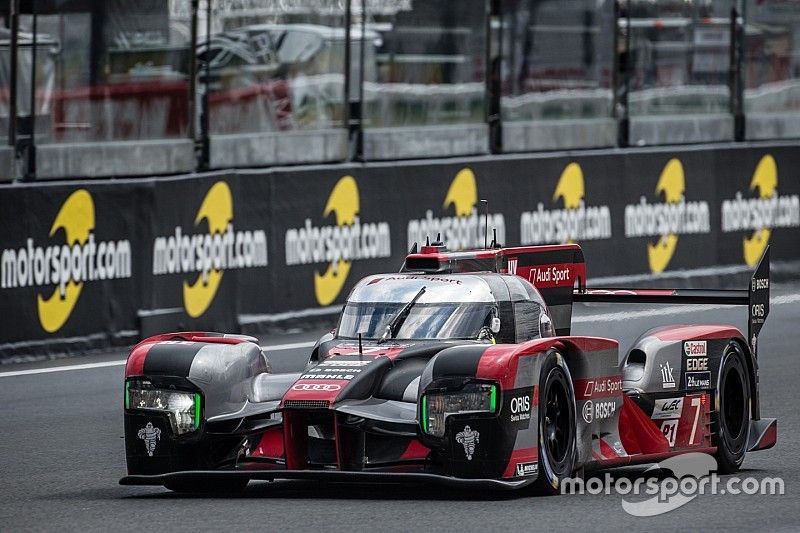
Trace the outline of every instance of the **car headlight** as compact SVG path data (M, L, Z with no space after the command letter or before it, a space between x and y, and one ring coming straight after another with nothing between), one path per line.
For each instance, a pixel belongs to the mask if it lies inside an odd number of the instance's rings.
M449 392L433 392L424 394L421 399L421 425L424 432L436 437L443 437L445 430L445 422L448 416L461 414L478 413L495 413L497 408L497 386L492 384L472 383L464 386L461 390Z
M201 395L195 392L161 389L155 388L150 382L144 381L139 382L127 381L125 395L125 405L126 409L161 412L167 414L175 434L180 435L194 431L199 427L201 416Z

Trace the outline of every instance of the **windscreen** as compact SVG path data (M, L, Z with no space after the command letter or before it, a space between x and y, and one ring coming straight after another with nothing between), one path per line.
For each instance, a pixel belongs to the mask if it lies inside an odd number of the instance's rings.
M394 339L414 340L435 339L477 339L482 328L490 325L494 310L494 305L483 302L471 303L416 303L409 309L408 314L399 327ZM342 338L357 338L360 332L365 339L380 339L393 319L401 311L407 302L361 302L347 304L344 309L338 331L338 336Z
M482 328L490 326L492 317L497 315L497 302L488 284L478 276L463 275L453 276L436 276L405 274L372 275L361 281L352 291L342 314L338 332L340 338L357 338L360 332L364 339L438 339L477 339L481 333ZM391 331L387 334L387 327L391 325Z

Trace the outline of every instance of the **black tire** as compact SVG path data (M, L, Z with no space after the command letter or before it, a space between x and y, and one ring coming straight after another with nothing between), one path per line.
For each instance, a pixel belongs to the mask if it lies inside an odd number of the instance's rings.
M572 476L575 470L576 454L576 415L575 398L570 374L563 356L555 350L551 350L545 357L540 371L539 392L539 469L536 487L541 494L559 494L562 479Z
M164 483L165 488L174 492L187 494L200 495L224 495L237 494L243 492L248 484L249 480L245 478L233 478L229 479L222 479L216 480L212 479L205 481L175 481Z
M718 472L728 474L738 471L744 459L749 436L750 420L750 387L747 368L743 351L737 343L732 342L726 348L721 361L717 389L718 400L717 431L715 438L717 448L716 459L718 463Z

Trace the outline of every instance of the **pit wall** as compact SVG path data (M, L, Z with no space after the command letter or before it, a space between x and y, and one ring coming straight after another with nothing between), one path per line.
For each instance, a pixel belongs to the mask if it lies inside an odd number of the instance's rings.
M421 161L227 171L142 179L27 184L0 186L0 250L2 254L0 296L0 359L126 344L156 332L177 329L239 331L292 318L301 322L335 314L355 283L365 274L398 270L411 243L440 235L451 249L484 246L484 199L488 201L490 242L495 228L499 242L506 245L578 242L584 247L589 278L647 275L654 281L677 271L754 266L769 242L773 264L800 260L800 147L795 143L740 144L621 150Z

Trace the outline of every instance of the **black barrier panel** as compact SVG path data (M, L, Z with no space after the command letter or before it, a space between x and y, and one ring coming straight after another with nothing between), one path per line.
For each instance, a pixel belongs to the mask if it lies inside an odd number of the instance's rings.
M260 180L265 184L258 190L243 194L240 188L240 177L234 173L219 173L199 177L164 179L157 182L154 210L157 214L146 257L149 277L146 285L142 316L156 321L147 333L178 329L197 329L232 331L237 328L237 292L240 287L254 285L254 278L243 274L248 270L261 279L261 287L267 286L269 228L267 224L268 198L267 179Z
M111 338L125 332L145 334L188 328L235 331L245 322L252 324L306 310L306 316L335 311L358 280L370 273L398 271L410 245L439 237L452 249L481 247L492 240L495 228L501 245L577 242L583 245L589 278L663 273L726 265L754 266L769 242L773 262L800 260L800 149L788 144L620 151L376 164L234 172L89 184L12 186L0 188L0 250L2 254L0 353L41 351L37 343L100 335Z
M148 228L139 222L150 218L151 189L140 184L114 183L4 187L0 196L0 249L2 254L0 294L0 351L15 343L102 334L110 337L137 329L136 313L142 293L142 275L140 257L148 235Z
M800 148L796 146L785 146L743 150L729 149L718 153L717 166L715 174L717 211L720 218L716 238L719 254L716 259L716 264L746 264L754 269L767 245L771 244L771 261L800 260Z

